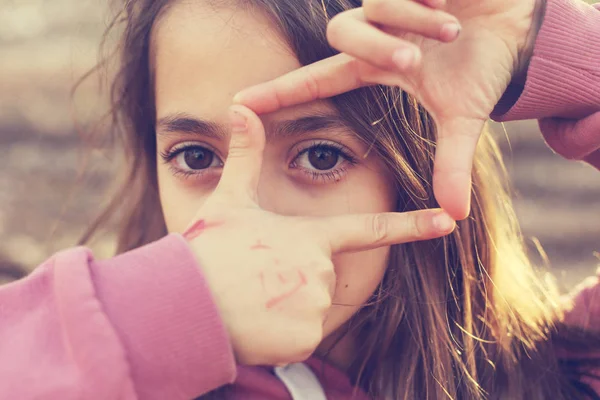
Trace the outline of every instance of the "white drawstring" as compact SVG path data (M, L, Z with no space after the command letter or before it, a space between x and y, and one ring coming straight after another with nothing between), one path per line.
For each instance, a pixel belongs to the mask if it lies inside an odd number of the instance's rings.
M318 379L309 367L302 363L297 363L273 368L276 375L284 384L290 393L293 400L327 400L323 389Z

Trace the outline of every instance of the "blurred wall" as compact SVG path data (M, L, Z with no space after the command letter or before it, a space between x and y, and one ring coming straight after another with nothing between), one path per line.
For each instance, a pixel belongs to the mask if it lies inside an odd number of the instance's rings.
M103 205L103 194L111 182L110 170L113 164L102 157L92 157L94 173L86 180L78 182L78 171L85 160L77 130L85 129L87 123L96 119L105 108L103 99L98 93L95 81L91 80L78 91L74 103L71 97L71 91L75 82L97 62L99 40L109 20L107 2L94 0L0 0L0 264L23 265L29 270L56 251L75 244L84 227ZM110 254L110 237L96 244L96 251L104 255Z
M112 161L104 156L92 156L93 173L82 181L77 181L77 172L81 165L81 144L76 131L98 115L104 104L102 97L97 96L94 85L85 85L77 95L74 108L70 98L70 91L75 81L96 62L99 41L109 18L105 2L96 0L0 0L0 264L32 268L56 251L74 244L86 225L102 206L106 189L112 182ZM544 145L535 122L527 121L493 126L498 132L515 188L516 208L526 237L539 239L562 283L566 288L593 272L598 261L593 252L600 250L600 173L585 165L566 161L556 156ZM108 256L112 250L111 238L107 237L93 244L94 250L101 256ZM508 132L509 143L504 137L503 128Z

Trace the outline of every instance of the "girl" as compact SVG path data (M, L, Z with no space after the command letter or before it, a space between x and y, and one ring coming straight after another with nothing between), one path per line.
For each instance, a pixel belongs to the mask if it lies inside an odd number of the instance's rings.
M119 256L98 262L82 247L57 254L24 280L2 287L0 294L0 398L95 399L224 399L574 399L599 398L600 315L597 277L568 304L559 300L552 284L540 281L525 256L506 189L502 165L494 140L481 129L490 114L501 120L539 116L548 142L561 154L600 166L600 47L600 12L584 3L564 0L401 1L392 0L350 1L201 0L132 0L125 3L122 66L113 88L115 116L129 160L128 180L100 221L120 210Z

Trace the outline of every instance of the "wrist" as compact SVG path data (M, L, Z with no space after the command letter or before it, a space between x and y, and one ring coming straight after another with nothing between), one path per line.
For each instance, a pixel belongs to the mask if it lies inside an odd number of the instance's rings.
M523 46L518 53L517 58L517 65L512 80L513 83L524 85L526 78L530 62L533 55L534 47L543 22L546 6L546 0L533 0L535 4L533 8L531 25Z

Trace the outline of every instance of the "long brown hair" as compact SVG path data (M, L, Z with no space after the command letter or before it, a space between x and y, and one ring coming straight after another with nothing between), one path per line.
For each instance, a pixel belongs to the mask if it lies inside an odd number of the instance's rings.
M392 247L389 266L382 282L369 303L347 324L346 333L361 338L349 373L355 384L375 398L406 399L572 399L599 398L581 379L600 366L599 360L567 359L557 356L559 349L575 350L600 349L600 339L591 333L564 325L554 285L540 278L527 259L507 188L507 178L498 148L492 136L486 131L478 145L473 172L472 209L469 218L458 223L458 229L447 238ZM173 1L165 0L127 0L116 20L124 23L120 53L120 67L112 86L114 132L127 154L126 179L108 207L85 236L84 242L114 215L119 214L118 251L123 253L167 234L159 203L156 174L155 115L151 69L152 27ZM372 86L330 99L359 137L370 145L370 150L383 159L393 174L399 197L398 212L437 207L431 186L437 129L426 111L410 96L395 87ZM301 64L306 65L337 53L326 42L327 21L341 11L360 6L359 0L229 0L213 1L218 6L253 7L267 14L295 52Z

